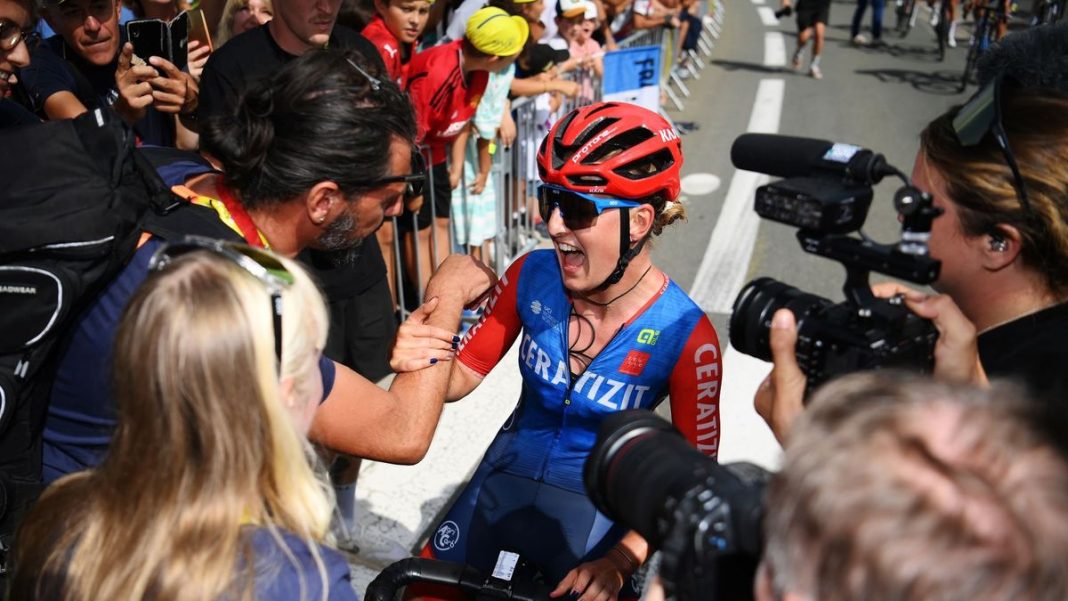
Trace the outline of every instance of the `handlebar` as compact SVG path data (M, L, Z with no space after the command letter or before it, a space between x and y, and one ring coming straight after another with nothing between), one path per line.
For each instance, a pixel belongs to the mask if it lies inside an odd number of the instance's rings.
M492 574L488 576L474 567L453 562L422 558L409 558L393 563L380 573L370 584L366 592L366 601L393 601L399 589L413 583L425 583L442 584L456 587L478 599L512 600L519 601L548 601L551 588L532 575L528 565L517 554L502 551Z

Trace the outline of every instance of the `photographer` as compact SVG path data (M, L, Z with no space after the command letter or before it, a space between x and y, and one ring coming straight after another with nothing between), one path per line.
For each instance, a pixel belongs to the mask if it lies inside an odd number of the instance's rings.
M772 478L765 501L765 552L756 585L757 599L882 600L1051 600L1068 598L1068 584L1063 567L1068 547L1068 531L1064 517L1068 511L1068 464L1059 441L1066 426L1059 408L1033 402L1014 388L999 384L986 390L895 375L869 373L846 376L819 390L788 442L782 470Z
M585 481L597 508L642 532L662 553L658 586L653 586L647 599L744 599L747 586L758 600L970 601L1051 600L1067 598L1068 582L1063 567L1068 544L1068 453L1062 437L1068 418L1062 407L1038 402L1004 381L986 389L938 381L902 372L854 372L820 388L788 440L782 470L774 475L748 464L717 465L687 447L678 432L659 419L623 411L604 423L585 470ZM755 578L743 568L759 560ZM653 468L649 454L660 459Z

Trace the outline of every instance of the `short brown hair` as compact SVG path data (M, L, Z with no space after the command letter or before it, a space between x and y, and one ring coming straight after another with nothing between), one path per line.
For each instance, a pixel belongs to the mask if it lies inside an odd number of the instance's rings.
M854 374L830 383L818 393L791 435L782 471L774 477L768 491L765 562L778 593L793 592L813 600L920 601L1064 600L1068 595L1068 465L1053 425L1065 423L1049 406L1034 403L1019 390L999 383L988 390L939 383L906 374Z

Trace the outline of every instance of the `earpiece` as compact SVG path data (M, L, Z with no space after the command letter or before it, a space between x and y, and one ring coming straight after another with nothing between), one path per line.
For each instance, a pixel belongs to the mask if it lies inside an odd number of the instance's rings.
M1007 240L1003 237L999 235L991 235L989 244L992 251L997 252L1004 252L1008 250L1008 244Z

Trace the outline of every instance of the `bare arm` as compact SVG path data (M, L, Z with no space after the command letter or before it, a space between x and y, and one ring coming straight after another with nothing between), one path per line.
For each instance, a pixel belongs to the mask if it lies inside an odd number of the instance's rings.
M88 111L87 109L72 92L62 91L51 95L44 102L44 111L49 120L53 120L72 119Z
M438 422L449 383L450 362L445 362L424 369L398 374L388 390L384 390L348 369L338 365L334 387L317 412L310 434L311 438L334 450L376 460L408 464L419 462L427 451ZM426 293L429 298L437 298L439 302L424 322L430 326L455 331L458 327L463 306L479 298L494 282L495 277L491 270L467 255L455 254L446 258L428 284Z

